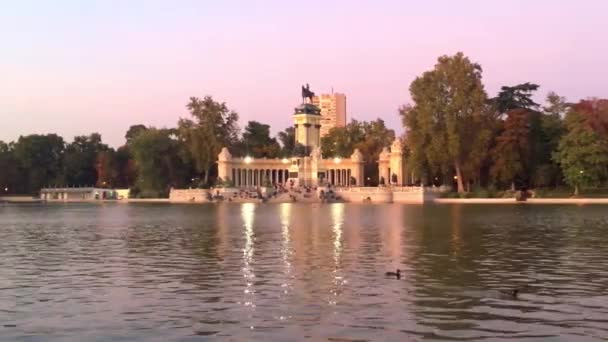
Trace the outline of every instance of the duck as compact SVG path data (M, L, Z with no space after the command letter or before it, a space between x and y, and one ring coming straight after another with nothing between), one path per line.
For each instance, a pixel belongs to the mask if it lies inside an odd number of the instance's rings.
M389 277L397 277L395 278L400 279L400 269L397 269L396 272L390 272L390 271L385 273L386 276Z
M512 298L514 299L517 298L519 291L519 289L513 289L511 290L500 290L500 294L505 297Z

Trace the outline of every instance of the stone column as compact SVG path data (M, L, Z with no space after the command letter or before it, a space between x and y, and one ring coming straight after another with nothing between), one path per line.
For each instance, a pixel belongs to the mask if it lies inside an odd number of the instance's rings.
M346 170L347 174L346 172L347 182L347 186L351 186L351 170L350 168Z
M395 139L391 146L390 160L389 165L390 163L391 177L391 184L392 182L392 174L395 174L397 178L395 185L403 185L404 179L403 160L403 156L402 143L400 139Z
M225 146L221 151L218 156L218 176L224 181L230 179L232 174L231 169L232 157L230 153Z
M363 157L361 153L357 148L353 153L350 158L352 163L351 170L351 174L349 175L355 178L356 186L364 186L364 166L363 168L364 162ZM350 181L350 176L348 180Z

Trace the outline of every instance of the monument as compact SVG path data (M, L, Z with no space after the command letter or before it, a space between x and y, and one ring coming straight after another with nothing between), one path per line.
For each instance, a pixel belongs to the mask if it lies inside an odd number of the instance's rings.
M218 156L218 175L222 180L231 182L236 187L254 187L271 185L294 186L323 186L327 185L340 186L362 186L364 181L363 166L364 160L359 150L355 149L351 155L331 158L323 158L320 139L321 117L319 108L312 103L315 95L308 84L301 87L302 103L294 109L293 118L294 122L296 146L302 147L303 153L297 153L287 158L280 159L254 158L250 156L239 158L232 157L230 151L224 147Z

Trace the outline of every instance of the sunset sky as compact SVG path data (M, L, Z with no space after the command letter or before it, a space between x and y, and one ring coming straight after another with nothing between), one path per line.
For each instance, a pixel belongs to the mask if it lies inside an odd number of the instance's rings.
M211 95L239 113L242 127L251 119L271 124L274 133L291 125L293 109L300 101L300 84L308 83L316 93L330 92L331 88L347 95L348 119L370 120L380 117L399 132L403 131L396 108L410 101L408 87L415 77L433 66L438 56L460 51L482 65L485 87L491 97L502 86L530 81L541 85L537 98L541 102L550 89L572 101L591 96L608 97L608 1L539 1L404 1L252 1L119 1L24 1L0 1L0 140L9 141L30 133L58 133L71 142L72 136L100 132L107 143L115 147L124 143L124 133L130 125L139 123L161 127L174 126L179 118L187 115L185 107L189 97Z

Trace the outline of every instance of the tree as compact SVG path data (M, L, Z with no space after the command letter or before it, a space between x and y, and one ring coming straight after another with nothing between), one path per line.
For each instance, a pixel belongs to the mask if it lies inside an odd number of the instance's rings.
M292 125L283 131L279 132L277 136L281 144L281 155L284 157L288 157L293 154L296 147L295 133L295 129Z
M470 169L479 168L478 164L465 169L466 163L484 159L478 154L486 154L485 150L478 148L487 146L490 135L488 131L485 105L487 98L481 80L482 67L472 62L461 53L451 56L440 56L433 70L426 72L411 83L410 90L414 105L402 111L403 118L408 134L408 139L413 155L425 160L418 162L419 166L425 164L432 168L439 169L444 175L453 169L456 173L458 192L464 192L464 182L472 176Z
M276 158L279 156L281 148L276 139L270 137L270 125L260 123L256 121L249 121L243 132L240 144L241 146L241 150L244 154L248 154L256 158Z
M92 186L97 183L97 159L100 152L106 151L110 148L102 142L101 135L97 133L93 133L88 136L76 136L73 142L66 147L63 157L63 169L62 176L63 182L67 185Z
M127 131L125 135L126 142L127 144L131 143L134 138L140 133L146 130L148 128L144 125L142 124L138 124L136 125L131 125Z
M514 86L503 86L497 97L491 100L494 104L499 114L503 114L515 109L536 109L539 105L532 100L533 91L534 92L540 87L536 84L528 82Z
M114 163L113 165L116 173L115 184L113 184L117 187L124 188L128 188L132 187L135 183L137 175L136 165L133 159L132 153L129 145L125 145L118 148L114 156Z
M546 99L548 105L543 108L543 114L541 115L540 130L540 134L538 137L539 147L535 155L537 167L534 173L534 186L539 187L549 186L551 185L556 186L563 177L559 165L553 160L552 155L557 149L560 140L565 131L563 119L570 105L565 98L560 96L553 92L549 92Z
M113 188L116 184L119 171L116 164L116 152L110 148L103 151L98 152L95 165L96 174L97 174L96 186L104 188L107 187Z
M546 100L548 105L542 108L547 116L554 116L559 118L563 118L566 115L567 111L571 104L566 101L565 97L560 96L551 90L547 95Z
M343 127L335 127L330 130L327 135L321 138L321 145L323 153L327 157L349 157L353 152L357 144L362 142L365 139L363 123L353 119L353 120Z
M144 197L159 197L166 196L170 187L178 187L183 186L188 182L189 172L189 168L180 157L181 154L180 149L184 148L175 135L173 130L149 128L136 136L131 143L131 147L137 170L137 178L136 185Z
M529 82L514 86L503 86L497 96L491 100L495 107L499 117L504 118L503 128L496 140L496 144L491 153L494 163L490 171L494 180L503 183L511 183L511 189L515 191L515 184L516 180L529 185L531 181L531 176L537 172L537 166L550 160L550 154L545 158L539 158L539 153L543 151L544 140L541 114L536 109L540 106L532 100L533 92L537 90L539 86Z
M0 194L11 193L18 193L23 191L23 180L18 165L18 161L15 156L13 149L13 144L7 144L0 140Z
M554 159L560 166L564 176L566 183L574 187L574 194L578 196L580 187L585 186L596 186L608 176L608 139L602 135L602 131L594 120L599 116L602 109L597 107L590 101L582 101L566 114L565 123L567 132L561 138L557 150L554 155Z
M362 128L363 140L355 144L355 148L359 149L364 157L364 174L371 179L378 180L379 174L378 162L379 156L383 148L390 146L395 139L395 133L393 129L388 129L382 119L377 119L373 121L361 123Z
M497 143L491 152L494 162L490 172L496 181L504 183L511 183L512 190L515 190L515 184L514 179L517 177L523 177L526 173L530 156L530 135L529 116L531 113L525 109L522 108L510 110L505 121L503 131L496 139Z
M406 163L408 166L408 170L417 175L421 176L433 174L432 168L426 155L426 152L430 145L430 136L423 132L420 127L420 123L418 119L418 114L411 105L407 104L399 107L399 114L401 117L403 126L405 127L406 131L404 135L404 144L407 148L408 152ZM442 169L441 165L436 165L435 169ZM412 179L413 183L416 179Z
M187 107L193 119L180 119L178 126L180 133L187 147L194 164L196 171L203 176L204 183L208 185L211 168L215 165L217 157L222 147L233 147L238 141L238 114L227 107L225 103L215 102L211 96L205 96L202 100L195 97L191 97Z
M64 140L56 134L40 135L20 136L14 147L14 154L15 158L18 162L20 171L26 184L23 190L28 193L37 193L42 187L58 183L60 180L62 155L65 147Z
M378 119L368 122L361 122L353 120L345 126L332 128L326 136L321 139L322 151L326 157L340 157L347 158L351 156L355 149L359 149L361 153L365 156L364 173L369 177L377 180L378 174L378 158L383 148L391 145L395 138L395 132L387 127L382 119Z

